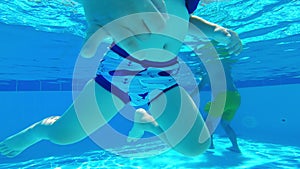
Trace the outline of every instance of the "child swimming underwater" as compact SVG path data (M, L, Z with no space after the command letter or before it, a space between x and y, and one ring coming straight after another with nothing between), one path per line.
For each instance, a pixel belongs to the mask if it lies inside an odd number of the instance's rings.
M223 71L215 71L214 76L218 77L225 73L226 83L226 92L220 92L212 93L212 101L208 102L204 107L204 111L211 117L206 119L206 123L211 133L211 142L210 149L214 149L213 137L214 129L218 126L214 123L215 119L220 119L220 123L230 141L232 146L227 148L228 150L239 153L241 152L238 145L236 135L233 129L230 124L239 108L241 103L241 97L239 92L236 86L235 86L231 71L231 67L234 62L231 58L224 58L228 56L228 53L224 51L222 58ZM197 93L203 89L205 85L210 85L210 81L207 73L202 73L202 77L201 81L198 85L198 89L191 93L191 97L192 96ZM222 114L215 113L215 109L211 109L212 105L216 106L221 105L223 101L222 97L226 99L223 110ZM206 60L210 64L214 65L214 61L210 61Z
M135 102L135 104L141 104L136 101L131 101L142 94L146 95L144 101L150 105L149 111L151 115L139 109L136 112L135 121L144 123L141 125L136 125L131 132L131 136L139 137L143 131L148 131L158 135L175 150L185 155L192 156L198 155L207 149L210 144L210 139L205 140L205 142L199 142L200 132L209 139L209 133L199 112L193 101L184 89L177 85L171 76L175 76L178 68L178 64L176 55L179 51L183 41L189 29L189 22L194 24L208 34L215 35L216 39L220 38L228 43L232 51L238 53L240 49L236 45L238 42L231 40L232 36L226 29L214 24L212 24L190 14L196 9L198 1L170 0L166 0L167 13L180 18L182 22L178 22L178 19L171 17L165 21L165 27L160 31L164 34L171 35L177 39L156 34L141 35L135 37L143 39L135 42L137 44L130 46L130 38L123 41L115 46L109 51L101 62L100 67L105 68L98 71L96 78L89 81L81 93L71 106L66 111L62 116L52 116L34 124L20 132L6 139L0 143L0 153L9 157L14 157L32 145L42 140L47 140L60 145L75 143L86 137L100 127L107 123L121 109L128 103ZM148 80L153 80L152 73L156 76L167 78L168 83L157 89L164 91L153 97L151 91L143 93L137 93L125 90L124 75L126 76L139 75L144 78L137 81ZM99 16L99 10L108 6L102 6L100 1L83 1L83 3L90 27L89 32L92 34L97 31L97 28L101 28L101 24L96 24L107 17ZM132 53L146 48L162 49L163 53L157 52L147 52L127 58L128 56L120 47L124 48L127 52ZM132 67L124 69L119 69L119 63L110 62L113 58L123 59L122 63L133 63ZM77 112L84 112L85 115L83 119L78 119ZM95 103L91 98L90 93L95 93L96 97ZM186 127L187 120L192 120L190 126ZM117 80L112 80L113 77L117 77ZM137 76L131 77L135 80ZM115 28L117 33L118 27ZM192 8L189 4L193 4ZM100 42L101 38L97 40Z

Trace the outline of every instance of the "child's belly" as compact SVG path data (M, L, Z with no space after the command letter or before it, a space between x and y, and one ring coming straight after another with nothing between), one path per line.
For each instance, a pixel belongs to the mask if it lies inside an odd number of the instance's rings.
M146 60L162 62L170 60L175 57L178 53L182 45L182 43L188 31L189 21L189 15L185 5L185 0L166 0L167 10L169 14L169 18L166 22L166 27L156 34L140 35L136 38L141 39L138 43L129 53L138 52L133 56L140 60Z
M166 20L166 25L161 31L156 34L138 35L126 39L117 44L125 49L129 53L136 53L132 55L132 56L140 60L145 60L162 62L170 60L175 57L178 53L188 30L189 20L189 15L185 4L185 0L165 0L166 5L167 9L167 13L170 14L169 19ZM106 24L112 21L109 18L109 16L103 16L101 11L99 13L99 7L98 0L89 0L84 2L86 17L90 25L100 25L104 23ZM123 5L124 10L130 10L130 6L124 2L122 0L119 5ZM137 38L138 40L137 44L131 45L130 38ZM102 7L101 10L109 10L111 13L111 9ZM105 6L109 6L109 1L108 4L101 4ZM101 22L97 21L101 20Z

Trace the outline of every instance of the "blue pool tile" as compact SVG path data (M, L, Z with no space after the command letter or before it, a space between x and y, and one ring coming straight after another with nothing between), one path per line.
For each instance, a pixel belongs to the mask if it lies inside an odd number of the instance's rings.
M0 82L0 91L16 91L16 85L17 81L15 80L3 80L1 81Z
M60 82L61 84L61 90L64 91L71 91L72 89L72 79L68 80L65 80Z
M41 91L61 91L61 84L55 80L45 80L41 81Z
M22 81L17 81L17 91L40 91L41 89L41 84L40 80L20 80Z

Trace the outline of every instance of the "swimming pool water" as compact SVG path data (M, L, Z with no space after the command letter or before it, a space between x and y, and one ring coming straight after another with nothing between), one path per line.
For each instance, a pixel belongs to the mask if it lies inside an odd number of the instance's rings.
M227 151L224 147L229 147L227 138L216 135L215 143L216 146L214 150L209 150L200 156L194 157L185 157L173 151L169 151L163 154L147 158L124 157L109 153L103 150L86 152L79 156L66 155L64 156L55 156L14 163L8 163L0 164L0 168L13 168L32 169L30 168L41 169L51 168L54 169L71 169L104 168L111 169L115 168L130 169L188 169L197 169L201 168L206 169L222 169L226 168L235 169L275 169L279 168L284 169L295 169L300 167L300 147L286 146L277 144L258 142L247 139L238 139L242 152L241 154ZM115 152L130 151L130 149L135 149L135 147L126 146L128 147L122 147L115 149ZM159 147L163 142L157 142L145 144L140 146L145 148L150 146ZM139 149L142 154L144 149ZM132 156L136 156L136 154L131 154Z
M70 1L56 1L34 0L15 1L1 0L0 7L0 33L3 42L0 48L2 52L0 60L0 79L9 81L18 80L49 80L58 81L58 82L72 79L73 68L79 52L84 41L86 26L83 13L83 9L81 5ZM258 2L254 0L247 1L237 0L231 0L204 6L199 6L195 14L234 30L238 33L243 42L244 50L239 56L230 56L234 59L238 60L233 67L233 78L242 86L252 86L299 83L299 75L300 69L297 63L299 63L298 55L300 48L300 28L299 13L300 1L296 0L262 0ZM50 52L46 49L55 49Z
M62 150L62 152L50 155L36 150L47 151L47 148L33 148L24 153L26 157L17 157L11 160L0 156L0 169L31 168L37 169L110 168L147 168L151 169L160 168L195 168L222 169L226 168L235 169L249 168L254 169L295 169L300 167L299 125L296 120L300 118L298 103L300 88L300 61L299 57L300 49L300 0L267 0L255 1L231 0L205 6L199 6L195 14L234 30L239 33L244 45L244 51L238 56L231 56L231 58L238 61L233 65L233 76L238 87L245 89L248 92L242 92L243 103L233 124L239 135L238 141L242 151L241 155L225 149L231 145L221 132L217 132L215 139L215 150L210 150L199 156L191 158L183 156L173 151L169 151L163 154L147 158L135 158L138 149L141 156L144 153L151 153L149 146L154 149L166 146L160 142L155 142L139 145L139 149L133 146L119 147L110 150L118 153L131 152L133 157L125 157L107 152L97 148L85 150L84 144L80 145L84 149L76 153ZM86 25L82 5L70 1L23 0L0 0L0 35L1 39L0 52L0 97L1 113L0 136L1 140L8 136L45 116L62 113L71 102L72 78L75 63L84 40ZM197 67L190 53L183 49L181 55L191 67ZM55 147L55 151L62 149ZM194 39L188 39L193 43Z

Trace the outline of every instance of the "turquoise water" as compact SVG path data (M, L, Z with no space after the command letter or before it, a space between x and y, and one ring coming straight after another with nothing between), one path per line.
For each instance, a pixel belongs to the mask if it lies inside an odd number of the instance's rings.
M192 158L183 156L173 151L147 158L135 158L140 154L150 154L157 150L161 150L165 145L160 142L124 146L111 149L115 153L131 152L131 157L125 157L107 152L87 141L74 145L62 147L43 142L27 150L22 154L13 159L8 159L0 156L0 168L51 168L55 169L92 168L211 168L251 168L255 169L266 168L300 168L300 156L299 113L298 102L300 94L300 61L299 57L300 49L300 0L269 0L253 1L232 0L225 2L204 6L199 6L195 14L234 30L239 33L244 45L244 51L238 56L230 57L237 61L233 66L232 71L236 84L240 88L243 99L242 105L232 124L238 135L238 140L242 153L234 153L225 149L231 145L222 130L218 130L215 139L215 150L209 150L202 155ZM0 81L1 119L4 119L0 125L0 140L45 117L55 114L60 114L71 104L71 87L74 65L84 40L86 25L81 5L68 1L24 0L0 0L0 34L1 40L0 52ZM190 53L183 50L181 56L193 68L199 66L192 58ZM115 125L123 134L127 132L131 125L124 122L121 126Z
M30 80L43 79L48 80L67 79L72 77L73 67L79 52L85 36L86 23L84 19L83 8L79 4L68 1L55 1L33 0L16 1L1 0L0 7L0 26L2 41L7 42L0 47L3 54L0 61L1 71L0 78L8 80L15 79ZM241 0L229 0L231 1L208 5L204 7L199 6L195 14L234 30L240 35L244 45L244 51L236 59L240 60L234 66L233 76L238 83L246 84L250 82L257 83L261 86L261 81L272 84L291 83L299 82L299 75L300 67L295 63L299 63L298 55L300 46L299 29L300 24L299 17L299 10L300 2L297 0L262 0L258 2L253 0L245 2ZM55 48L55 51L47 52L46 48L52 49Z
M103 168L107 168L142 169L172 169L179 168L177 169L195 168L212 169L210 168L219 169L223 168L240 169L274 169L279 168L292 169L300 167L300 148L292 146L284 146L276 144L255 142L249 140L239 139L240 146L242 147L243 152L242 154L229 152L221 146L217 146L215 150L209 150L200 156L192 158L179 155L175 151L170 151L164 154L149 158L136 158L124 157L109 153L100 150L87 152L79 156L68 155L60 156L54 156L26 161L25 162L9 163L0 164L0 168L21 168L28 169L32 168L41 169L49 168L58 169L62 169ZM224 138L216 136L216 145L220 145L229 146L228 141ZM154 147L164 143L158 142L139 145L145 147L154 146ZM117 148L115 152L127 151L131 149L135 149L136 147Z

